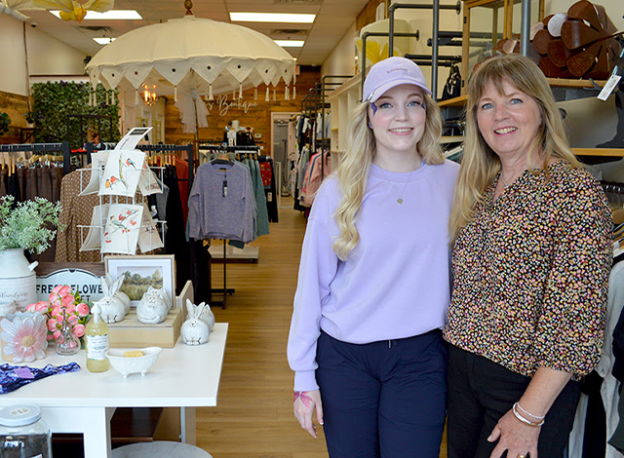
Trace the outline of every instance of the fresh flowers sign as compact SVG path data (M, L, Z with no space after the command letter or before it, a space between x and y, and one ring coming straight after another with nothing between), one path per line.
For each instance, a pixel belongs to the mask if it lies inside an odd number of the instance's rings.
M47 301L41 301L31 304L27 307L27 311L41 313L47 320L47 327L48 331L47 340L56 340L60 338L64 320L64 311L70 329L72 334L80 340L85 334L85 326L89 316L90 310L89 306L83 302L78 292L74 293L69 285L59 286L53 289L49 296Z

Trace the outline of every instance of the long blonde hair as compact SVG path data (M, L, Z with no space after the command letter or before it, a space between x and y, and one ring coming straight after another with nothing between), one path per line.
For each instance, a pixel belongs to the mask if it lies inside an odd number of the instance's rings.
M359 242L359 234L355 224L359 215L367 184L371 164L376 153L376 144L372 129L368 128L368 102L361 102L352 110L347 128L347 144L346 151L341 158L341 163L337 171L337 176L340 186L342 196L335 214L336 222L340 230L340 234L336 239L333 248L341 260L346 261L349 255ZM425 103L426 117L423 135L416 147L425 163L433 165L444 163L444 159L439 146L439 141L442 129L442 120L439 107L428 95L423 94Z
M505 80L519 90L533 98L538 105L542 120L537 137L534 141L527 158L527 165L532 164L532 153L537 152L543 154L543 172L553 158L565 161L572 167L581 167L570 148L560 112L556 105L552 92L544 75L537 65L527 58L517 54L497 56L486 61L475 71L467 87L466 132L463 157L454 196L454 204L450 220L450 231L453 241L461 228L472 220L476 206L483 197L485 190L502 168L498 155L488 146L480 132L477 121L477 111L480 100L490 82L492 82L500 94L504 94L502 85Z

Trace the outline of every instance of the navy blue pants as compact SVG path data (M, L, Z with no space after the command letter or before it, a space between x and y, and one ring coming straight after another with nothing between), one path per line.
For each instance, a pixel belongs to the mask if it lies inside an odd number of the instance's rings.
M324 414L324 429L330 458L438 458L445 420L447 349L439 331L432 331L422 335L404 339L377 342L359 345L341 342L322 332L318 342L316 379L320 387Z

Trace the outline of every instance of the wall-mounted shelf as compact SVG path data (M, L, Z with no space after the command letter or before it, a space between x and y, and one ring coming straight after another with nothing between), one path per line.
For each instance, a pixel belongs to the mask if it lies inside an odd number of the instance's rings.
M461 95L461 96L441 101L438 102L438 104L441 108L450 107L462 107L466 105L467 101L467 96L465 95Z
M586 79L571 79L551 78L547 78L548 82L551 87L576 88L594 88L592 81ZM606 84L606 80L593 80L598 86L602 87Z
M440 140L441 145L442 144L455 143L459 143L464 141L464 137L462 136L442 136Z
M582 156L591 156L614 157L624 157L624 149L600 148L571 148L575 155Z

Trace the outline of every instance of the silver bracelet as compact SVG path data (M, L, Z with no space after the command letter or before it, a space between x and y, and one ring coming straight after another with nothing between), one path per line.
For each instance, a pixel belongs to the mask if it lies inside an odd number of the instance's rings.
M540 422L536 423L530 421L519 414L516 409L518 404L517 402L512 406L512 411L514 415L519 421L532 427L539 427L543 425L544 423L543 418Z
M546 417L544 416L538 416L531 413L524 409L519 403L520 402L516 402L516 404L517 408L521 410L524 413L530 416L531 417L541 420L542 420Z

